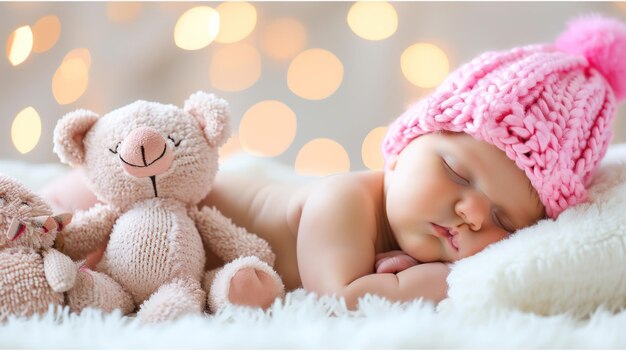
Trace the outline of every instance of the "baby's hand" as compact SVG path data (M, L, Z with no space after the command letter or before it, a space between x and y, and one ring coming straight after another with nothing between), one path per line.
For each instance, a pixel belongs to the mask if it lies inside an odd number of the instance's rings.
M419 264L419 262L407 254L400 250L396 250L383 253L377 254L375 258L376 262L375 265L376 273L397 273L415 265Z

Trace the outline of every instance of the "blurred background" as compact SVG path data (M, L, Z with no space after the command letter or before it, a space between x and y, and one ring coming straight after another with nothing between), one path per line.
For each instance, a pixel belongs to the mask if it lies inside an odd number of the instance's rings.
M382 158L379 147L387 125L414 101L428 94L456 67L487 50L502 50L530 43L551 43L572 17L592 12L603 13L626 21L626 2L388 2L0 2L0 39L5 41L6 49L0 63L0 159L25 161L31 163L59 163L52 149L52 134L56 121L66 113L82 107L102 114L139 99L181 105L188 96L198 90L212 91L231 103L233 136L221 152L224 159L240 151L274 159L305 175L324 175L338 172L382 168ZM626 142L626 109L621 105L614 131L614 142Z

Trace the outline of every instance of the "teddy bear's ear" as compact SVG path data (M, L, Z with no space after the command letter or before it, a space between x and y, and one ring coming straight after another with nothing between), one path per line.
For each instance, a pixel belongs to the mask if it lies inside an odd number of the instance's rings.
M184 110L191 115L197 120L209 143L213 146L218 147L224 144L230 135L230 115L228 102L214 95L199 91L191 95L184 103Z
M62 162L73 166L77 166L83 164L85 155L84 138L86 134L95 123L99 117L96 113L86 110L81 109L69 113L64 116L58 121L54 131L54 146L53 150L59 157Z

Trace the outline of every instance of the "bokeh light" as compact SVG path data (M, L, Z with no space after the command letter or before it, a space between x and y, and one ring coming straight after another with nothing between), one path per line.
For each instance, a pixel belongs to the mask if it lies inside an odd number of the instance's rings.
M222 47L214 53L210 66L210 81L213 87L220 90L231 92L241 91L250 87L257 82L261 74L261 58L260 54L256 48L246 43L237 43Z
M262 33L260 41L260 46L264 53L269 57L276 60L284 60L293 58L298 53L302 51L306 45L306 31L304 25L293 18L286 17L274 20L265 27Z
M220 17L218 12L213 8L206 6L198 6L188 10L180 16L175 26L174 35L174 39L177 46L182 49L189 50L197 50L205 47L214 41L219 31L220 23Z
M626 1L615 1L617 2L613 2L613 3L616 7L624 12L626 12Z
M256 104L246 111L240 122L239 133L239 137L242 147L245 151L258 156L272 157L277 156L286 151L293 141L296 134L297 124L296 114L286 105L280 101L272 100L266 100Z
M224 145L220 147L219 151L219 156L220 160L224 160L229 157L243 150L242 149L238 134L233 133Z
M79 99L87 89L89 74L89 68L91 64L91 55L87 49L76 49L68 53L55 73L52 82L52 90L56 101L60 104L69 104Z
M243 39L251 33L255 27L257 22L257 13L255 7L250 3L242 1L228 1L220 4L216 9L220 16L220 25L219 32L215 40L216 42L223 43L232 43Z
M370 131L363 141L361 152L364 165L368 168L372 170L378 170L383 169L384 165L384 161L383 156L381 149L382 142L385 135L387 131L388 127L377 127Z
M7 56L12 65L16 66L22 63L27 59L31 52L33 47L33 34L30 26L22 26L13 31L9 37L6 48L7 52Z
M138 16L144 5L140 2L124 2L112 1L107 3L106 12L108 19L114 22L129 22L135 20Z
M311 141L304 145L297 155L295 163L295 170L297 174L305 176L323 176L340 173L344 173L350 171L350 160L347 152L339 143L333 140L324 138L319 138Z
M416 43L407 48L401 55L401 68L404 75L412 84L422 88L431 88L439 85L445 79L449 72L449 63L446 54L437 46L427 43Z
M347 18L349 26L355 34L362 38L369 40L381 40L389 37L396 32L398 24L398 17L395 8L387 2L363 1L357 1L350 9Z
M91 54L88 49L84 48L78 48L71 51L64 57L64 61L70 60L73 59L81 59L89 71L91 64Z
M302 98L312 100L321 100L333 94L339 87L343 79L344 70L341 61L332 53L323 49L310 49L301 53L292 60L288 70L288 86L291 91Z
M61 31L61 24L57 16L49 15L38 20L32 27L33 37L33 52L38 53L42 53L52 48L58 41Z
M11 129L11 137L14 145L21 154L25 154L34 149L40 140L41 132L41 122L40 117L36 110L32 107L28 107L19 112L13 121Z

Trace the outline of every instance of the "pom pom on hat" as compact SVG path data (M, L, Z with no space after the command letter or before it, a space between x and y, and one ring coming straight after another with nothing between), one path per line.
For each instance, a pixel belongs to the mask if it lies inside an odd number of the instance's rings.
M588 15L571 21L567 29L556 41L555 45L557 49L572 54L584 56L589 62L594 67L604 76L611 86L618 100L626 99L626 25L617 20L608 18L598 15Z

